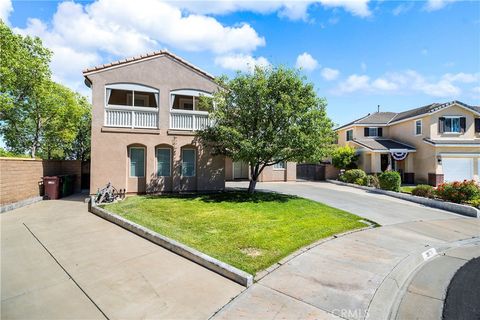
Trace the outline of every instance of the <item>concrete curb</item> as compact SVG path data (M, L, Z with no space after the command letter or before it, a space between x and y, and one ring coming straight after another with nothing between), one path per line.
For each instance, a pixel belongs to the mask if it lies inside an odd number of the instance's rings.
M477 209L471 206L453 203L439 200L420 197L404 193L383 190L372 187L361 186L359 185L347 183L335 180L327 180L328 182L339 185L347 186L369 191L374 193L387 195L393 197L421 204L427 206L448 211L459 214L472 217L480 218L480 210Z
M3 213L29 205L43 200L43 197L39 196L35 197L34 197L23 200L13 203L4 205L0 207L0 213Z
M400 304L407 291L409 285L414 277L421 268L439 256L445 255L445 252L451 249L478 245L480 242L480 237L474 237L447 243L445 243L434 246L428 246L421 250L410 254L399 262L383 280L370 301L365 319L369 320L380 319L397 319L397 315ZM422 255L428 249L435 249L436 253L433 256L426 258Z
M116 224L129 231L169 250L206 268L246 287L248 287L253 284L253 276L250 274L198 251L174 240L157 233L149 229L137 224L97 206L91 198L89 205L89 211L104 219Z

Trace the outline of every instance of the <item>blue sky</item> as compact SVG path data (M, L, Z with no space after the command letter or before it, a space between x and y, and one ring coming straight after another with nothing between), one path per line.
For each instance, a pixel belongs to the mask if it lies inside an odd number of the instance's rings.
M338 125L376 110L378 104L385 111L400 111L430 103L457 99L469 104L480 105L480 2L447 0L411 1L326 0L294 2L251 1L171 1L149 0L124 2L112 0L61 2L49 1L18 1L0 0L0 16L18 33L40 36L54 52L52 67L55 80L88 95L88 89L83 85L81 70L87 67L155 50L166 48L214 75L233 75L236 68L247 71L254 65L281 64L302 68L302 72L314 83L319 95L327 98L329 115Z

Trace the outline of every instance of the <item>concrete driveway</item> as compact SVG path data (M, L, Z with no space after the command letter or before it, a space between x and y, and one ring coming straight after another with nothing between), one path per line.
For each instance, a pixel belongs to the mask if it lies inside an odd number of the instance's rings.
M376 222L382 225L388 225L405 222L423 220L432 220L452 218L452 213L391 197L384 195L378 194L355 188L338 185L326 182L286 182L276 183L270 182L268 183L258 183L257 186L258 191L262 189L295 195L324 203L333 207L341 209ZM231 182L227 183L227 187L235 187L244 188L248 187L248 182ZM464 217L459 214L458 217Z
M243 290L243 287L204 268L143 239L88 212L87 205L78 198L67 198L63 200L45 201L9 212L0 215L1 235L1 319L133 319L206 319Z
M440 257L454 251L455 266L460 266L473 257L480 256L480 219L465 217L385 196L369 193L358 189L325 183L298 182L294 183L260 183L257 188L293 194L323 202L375 221L385 226L353 233L324 242L286 262L245 291L216 314L216 319L386 319L395 318L395 306L403 302L402 292L417 269L425 263L424 252L434 248L438 253L432 257ZM417 319L437 319L443 305L437 297L430 297L424 292L432 292L430 285L449 281L441 264L433 264L439 267L426 272L417 281L416 290L405 295L411 300L402 303L402 314L415 314ZM410 301L426 301L420 310ZM246 183L230 183L229 187L243 187Z

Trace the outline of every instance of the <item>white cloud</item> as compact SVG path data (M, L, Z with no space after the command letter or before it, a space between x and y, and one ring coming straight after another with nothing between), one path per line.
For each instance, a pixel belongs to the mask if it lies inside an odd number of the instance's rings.
M8 23L8 19L10 15L10 14L13 10L13 8L11 0L0 0L0 19L4 21L7 25Z
M236 71L251 72L254 70L255 66L265 67L270 64L268 60L264 57L260 57L256 58L249 55L243 54L234 54L232 55L222 56L215 58L215 63L223 68Z
M351 75L345 80L341 81L336 88L334 88L333 93L339 95L357 92L375 94L389 93L402 94L417 92L433 97L454 98L459 96L465 88L461 88L459 84L479 83L480 79L480 74L475 74L461 73L453 74L447 73L436 79L432 78L427 78L414 70L407 70L402 72L387 73L382 76L372 80L366 75L359 76L355 74Z
M378 78L371 83L372 88L377 89L383 91L390 91L398 89L398 85L394 82L383 78Z
M369 84L370 78L366 75L361 75L353 74L348 77L345 81L341 82L336 90L336 93L340 94L347 93L351 93L351 92L367 90L370 88L370 82Z
M428 11L435 11L443 8L449 4L450 3L452 3L457 1L459 0L428 0L425 6L425 9Z
M369 0L316 0L294 1L289 0L275 1L230 0L221 0L217 1L208 2L208 5L200 1L170 1L188 12L203 14L227 14L240 11L246 11L264 14L268 14L276 12L280 17L285 17L291 20L309 20L308 13L308 9L313 5L321 5L327 8L341 8L359 17L367 17L371 15L368 5Z
M305 52L304 52L297 57L296 62L296 68L302 69L306 71L311 71L315 70L318 66L318 61L312 57L309 53Z
M403 14L411 10L414 4L413 0L412 2L408 3L402 3L397 6L392 10L392 14L396 16Z
M24 29L15 28L17 33L39 36L47 47L53 50L52 68L55 79L74 89L83 88L82 69L104 62L101 57L107 57L112 60L157 50L164 46L187 51L209 51L215 54L249 54L260 46L265 45L265 41L249 24L241 23L228 27L212 17L196 14L186 14L180 9L160 0L143 0L141 5L132 1L110 0L99 0L92 3L83 5L75 2L61 2L51 21L46 22L36 19L29 19L27 25Z
M324 79L328 81L332 81L338 78L338 77L340 73L338 70L326 67L322 69L321 74Z

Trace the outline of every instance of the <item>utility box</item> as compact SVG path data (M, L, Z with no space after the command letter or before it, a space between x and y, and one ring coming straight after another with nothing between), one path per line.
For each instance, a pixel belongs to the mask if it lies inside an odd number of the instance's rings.
M60 181L61 183L60 177L56 176L47 176L43 177L44 194L44 199L48 200L52 200L59 199L60 197Z

